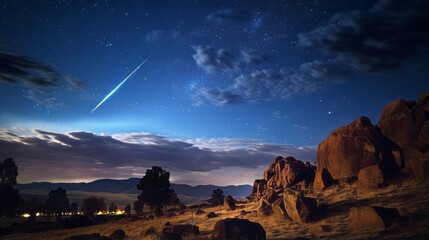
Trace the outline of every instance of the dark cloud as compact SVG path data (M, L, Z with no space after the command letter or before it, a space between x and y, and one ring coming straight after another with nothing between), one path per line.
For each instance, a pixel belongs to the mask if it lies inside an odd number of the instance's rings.
M330 24L299 36L299 41L301 45L317 48L327 53L335 54L337 62L347 63L350 68L355 71L378 72L395 68L411 57L418 57L427 59L429 47L429 5L429 1L380 1L376 6L367 11L355 11L344 14L338 14L333 17Z
M55 133L39 130L14 132L10 130L2 130L0 134L0 155L6 157L13 157L19 166L20 174L20 181L48 180L57 179L70 180L82 178L100 178L131 177L134 171L123 172L125 168L133 169L140 174L144 174L145 169L155 165L159 165L173 172L207 172L228 167L255 168L259 166L265 166L275 155L292 155L305 160L314 160L315 152L315 147L308 148L299 148L288 145L274 145L251 142L247 140L233 139L200 139L192 141L178 141L170 140L162 136L145 133L121 134L110 136L93 134L86 132Z
M52 68L44 64L40 63L36 61L31 58L19 55L12 53L4 52L0 52L0 82L6 83L8 84L19 85L30 88L45 89L47 88L58 87L60 83L60 77L59 73Z
M208 46L198 46L194 47L195 53L193 57L197 64L199 66L206 70L206 71L211 72L218 70L233 70L238 68L234 61L234 56L225 49L218 49Z
M222 24L230 22L245 22L251 20L252 16L253 15L249 12L243 10L231 9L222 9L208 15L206 20L208 20L215 23Z
M31 58L14 53L11 46L5 43L0 42L0 83L3 83L22 87L28 90L25 97L38 104L44 105L50 108L56 108L64 106L66 105L54 97L45 95L52 95L53 90L58 91L65 90L84 91L86 88L84 82L73 76L67 76L62 79L61 74L52 67L46 64L37 61Z
M225 105L232 104L242 103L246 101L241 95L227 90L210 89L206 88L200 88L202 89L197 89L197 90L192 97L197 106L208 104L211 104L219 106Z

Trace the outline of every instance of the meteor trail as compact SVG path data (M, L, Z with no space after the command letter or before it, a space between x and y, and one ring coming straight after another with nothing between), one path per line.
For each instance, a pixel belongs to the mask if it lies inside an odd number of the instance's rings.
M92 113L100 106L114 93L132 76L145 62L149 60L149 58L153 55L151 55L146 59L135 69L116 87L96 106L91 112Z

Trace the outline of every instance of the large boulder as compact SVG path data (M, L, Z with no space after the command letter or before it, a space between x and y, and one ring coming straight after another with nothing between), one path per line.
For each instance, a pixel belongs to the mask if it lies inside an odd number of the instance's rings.
M317 200L313 198L307 197L304 196L302 191L298 190L288 189L283 193L284 206L289 217L295 222L301 224L309 222L314 215L317 210Z
M228 195L229 196L224 197L224 202L223 206L225 210L230 211L234 210L236 209L236 205L235 201L232 196Z
M397 151L398 147L388 139L382 135L378 128L375 127L367 117L360 117L347 126L336 129L323 141L319 144L317 152L317 171L319 175L326 168L334 180L346 178L357 177L360 170L365 167L378 164L384 173L388 175L396 173L398 167L392 152ZM321 178L317 178L314 183L317 187L324 185L320 182Z
M244 239L261 240L266 240L266 234L264 229L259 223L248 221L250 220L244 219L232 218L228 218L217 222L211 234L210 239L227 240L240 240Z
M284 202L282 198L280 198L278 199L272 203L271 207L274 214L274 216L275 216L280 219L289 219L290 221L290 217L288 215L284 206Z
M325 168L324 168L321 170L316 172L315 179L313 185L313 189L316 191L321 191L327 187L331 186L334 182L334 181L331 175L327 169Z
M402 147L410 143L418 140L421 129L426 120L426 116L425 112L421 107L417 107L416 101L411 101L407 102L403 99L399 99L387 105L384 109L380 119L377 125L385 136L397 144Z
M363 189L375 189L381 187L384 182L384 178L382 173L378 166L379 165L373 165L361 169L359 172L358 179L358 188Z
M349 229L353 232L375 232L382 231L390 227L399 222L400 218L400 215L397 209L393 208L386 208L374 206L364 206L360 207L351 207L349 214L350 222Z
M278 196L277 192L270 188L266 190L264 196L263 194L262 198L266 203L270 204L272 203L280 197Z

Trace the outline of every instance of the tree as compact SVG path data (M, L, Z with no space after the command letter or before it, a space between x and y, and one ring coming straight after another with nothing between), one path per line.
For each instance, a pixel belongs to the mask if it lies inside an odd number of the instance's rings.
M71 202L70 208L70 212L74 214L77 214L78 210L78 206L77 203L73 202L72 204Z
M168 202L167 205L171 206L175 206L180 204L181 203L180 200L175 192L173 191L169 199L168 198Z
M68 212L69 210L69 201L67 197L66 190L65 190L60 187L55 190L51 190L49 193L49 197L48 198L45 202L45 213L50 215L55 214L57 217L57 222L61 221L63 211L64 212Z
M144 203L142 201L138 200L134 202L134 208L136 215L142 215L143 211Z
M131 207L130 203L128 203L125 208L124 211L128 216L131 215Z
M100 211L105 211L106 209L106 204L103 198L99 198L94 196L91 196L90 198L84 199L82 205L81 210L86 216L93 217L95 213L99 212Z
M114 203L112 202L109 206L109 212L112 213L116 212L118 210L118 206Z
M41 212L43 208L43 204L42 203L38 201L37 197L33 197L30 201L26 202L24 206L24 211L30 215L29 219L28 220L29 223L34 223L35 221L36 214L37 212Z
M223 204L224 198L223 192L222 190L218 188L213 190L211 199L210 199L207 201L215 206Z
M162 215L162 207L167 204L171 196L174 191L170 187L170 180L169 182L170 173L157 166L153 166L152 169L148 169L144 177L140 179L137 189L142 190L142 193L137 197L144 204L149 206L156 216Z
M16 179L18 174L17 167L14 162L12 158L8 158L1 162L0 163L0 216L6 216L11 217L16 215L16 212L21 200L19 195L19 191L13 188L17 183Z

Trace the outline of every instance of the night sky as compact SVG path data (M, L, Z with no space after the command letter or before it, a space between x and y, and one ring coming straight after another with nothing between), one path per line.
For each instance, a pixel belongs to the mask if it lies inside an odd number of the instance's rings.
M363 114L377 122L385 105L398 98L416 99L419 94L429 90L429 1L423 1L202 1L73 1L69 0L45 1L0 0L0 158L14 157L19 169L18 182L46 181L77 182L105 178L142 177L147 169L156 164L171 172L173 182L193 184L217 184L221 185L251 183L262 176L263 171L276 155L291 156L315 163L317 145L334 129L347 124ZM149 56L148 61L93 113L92 109Z

